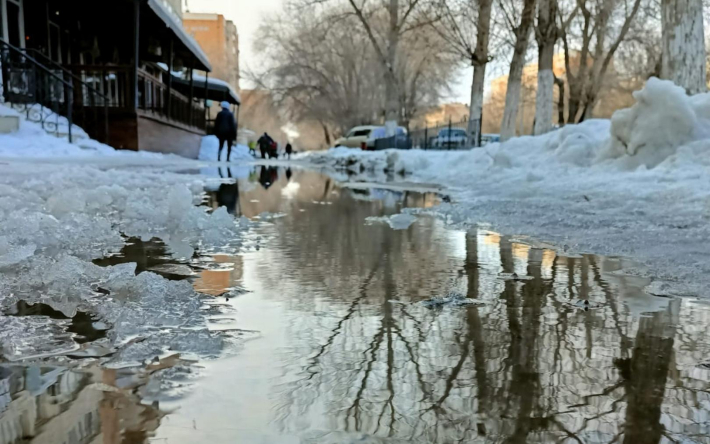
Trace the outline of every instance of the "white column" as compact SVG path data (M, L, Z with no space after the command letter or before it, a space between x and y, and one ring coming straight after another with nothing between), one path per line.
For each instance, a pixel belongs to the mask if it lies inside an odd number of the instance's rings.
M9 41L8 36L8 26L7 13L6 0L0 0L0 17L2 20L1 26L2 30L2 35L0 35L0 39L1 38L6 41Z
M19 21L20 43L20 47L25 49L26 45L25 21L24 16L24 0L17 0L19 7Z

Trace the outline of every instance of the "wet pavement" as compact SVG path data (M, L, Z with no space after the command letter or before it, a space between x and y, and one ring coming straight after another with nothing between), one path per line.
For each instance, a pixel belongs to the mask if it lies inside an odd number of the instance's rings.
M262 167L256 169L220 170L209 183L203 204L210 208L225 206L232 215L256 220L243 255L216 255L187 263L173 261L160 241L129 240L124 251L98 265L138 262L138 271L152 270L172 279L190 279L196 289L215 298L212 306L221 307L209 321L214 330L236 328L251 334L232 356L199 363L200 375L186 395L153 406L141 405L139 384L102 371L78 373L80 381L62 392L63 429L54 433L70 433L75 422L88 431L64 442L141 443L528 443L625 443L710 442L710 305L702 301L651 296L642 290L650 281L625 275L626 259L569 255L531 240L501 236L491 231L453 229L432 216L420 215L408 229L390 221L403 208L430 208L446 197L435 194L339 185L334 179L313 172ZM0 432L11 416L8 404L32 394L36 411L42 412L41 393L13 382L32 367L0 368L0 383ZM17 315L53 316L41 307L17 307ZM101 388L88 402L78 387ZM422 301L449 296L443 304L424 305ZM34 420L41 432L52 422ZM67 414L80 406L92 413ZM0 444L19 442L5 437L1 432Z

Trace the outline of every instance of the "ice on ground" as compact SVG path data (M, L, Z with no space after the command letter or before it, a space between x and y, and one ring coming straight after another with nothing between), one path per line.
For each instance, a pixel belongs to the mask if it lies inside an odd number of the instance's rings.
M136 275L136 264L125 264L103 268L93 264L93 260L120 251L127 237L162 238L174 257L192 258L195 250L235 253L240 247L244 222L233 218L223 207L211 212L199 205L205 184L193 176L166 172L163 165L174 164L174 156L116 151L88 139L74 144L47 134L31 122L23 121L19 132L0 137L0 191L0 312L22 300L31 304L42 302L70 317L80 310L95 315L108 329L106 341L96 345L111 351L113 361L140 361L171 350L205 356L217 356L223 344L223 337L209 330L202 310L203 298L187 282L173 282L149 271ZM61 321L38 317L9 318L0 316L0 353L7 359L17 360L39 355L75 353L77 346ZM141 168L120 168L105 159L125 158Z
M215 136L214 135L203 137L201 144L199 156L199 160L216 161L218 160L219 148L219 139ZM230 162L239 161L254 160L254 156L249 153L249 146L238 144L232 147ZM222 151L221 160L226 162L227 150L226 143Z
M390 150L371 152L341 148L299 155L298 161L355 174L370 173L384 181L393 173L405 173L409 182L436 183L447 187L456 204L443 204L436 209L437 214L453 225L485 223L504 233L529 235L554 244L570 246L570 253L584 251L607 255L631 256L645 265L644 275L665 279L701 295L710 284L710 263L703 254L710 246L710 183L707 179L710 168L710 93L687 97L683 90L668 81L650 79L644 89L635 93L636 104L628 109L619 111L609 120L593 119L537 137L525 136L467 151Z
M401 213L389 217L385 216L379 217L374 217L376 216L366 218L366 223L370 225L378 223L386 223L394 230L407 230L410 226L416 222L416 216L409 214Z

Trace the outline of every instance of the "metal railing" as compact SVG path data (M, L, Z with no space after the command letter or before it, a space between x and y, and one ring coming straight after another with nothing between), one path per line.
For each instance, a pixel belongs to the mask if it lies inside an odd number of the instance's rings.
M468 127L469 123L467 115L462 120L454 122L450 119L448 122L437 125L414 129L405 134L400 134L396 136L386 138L382 138L375 141L375 150L390 149L404 149L447 150L468 149L474 146L481 146L482 142L482 137L479 120L474 122L474 130L472 134L468 134Z
M111 102L111 98L87 82L87 77L83 78L69 70L68 68L52 60L36 49L28 49L24 51L51 68L54 72L65 80L72 83L74 91L73 104L74 104L73 119L76 124L87 130L91 128L96 132L101 127L103 131L103 137L99 137L103 142L108 144L110 139L109 134L109 112L108 108ZM102 81L98 86L103 88L107 85Z
M26 120L40 124L43 129L58 136L62 135L61 128L66 126L66 132L69 142L73 141L72 133L73 121L73 105L74 89L73 85L21 49L14 46L0 39L0 72L2 76L2 97L5 104L26 115Z
M205 113L204 109L174 89L170 89L162 80L139 69L138 76L138 87L139 95L138 108L144 112L171 120L186 125L203 130L205 130L206 126Z

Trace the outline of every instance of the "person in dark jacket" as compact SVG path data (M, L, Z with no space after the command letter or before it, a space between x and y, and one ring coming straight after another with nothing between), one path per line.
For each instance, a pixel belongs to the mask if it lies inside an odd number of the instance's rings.
M288 157L290 159L293 152L293 149L291 144L289 143L287 143L285 149L285 153Z
M257 143L259 147L261 154L262 159L265 159L267 155L271 156L272 145L274 142L272 138L265 132L258 140Z
M233 143L237 136L237 129L235 117L229 109L229 103L225 101L221 103L222 110L216 115L214 132L219 141L218 162L221 158L221 153L226 141L228 149L227 156L227 162L230 162L231 151Z

